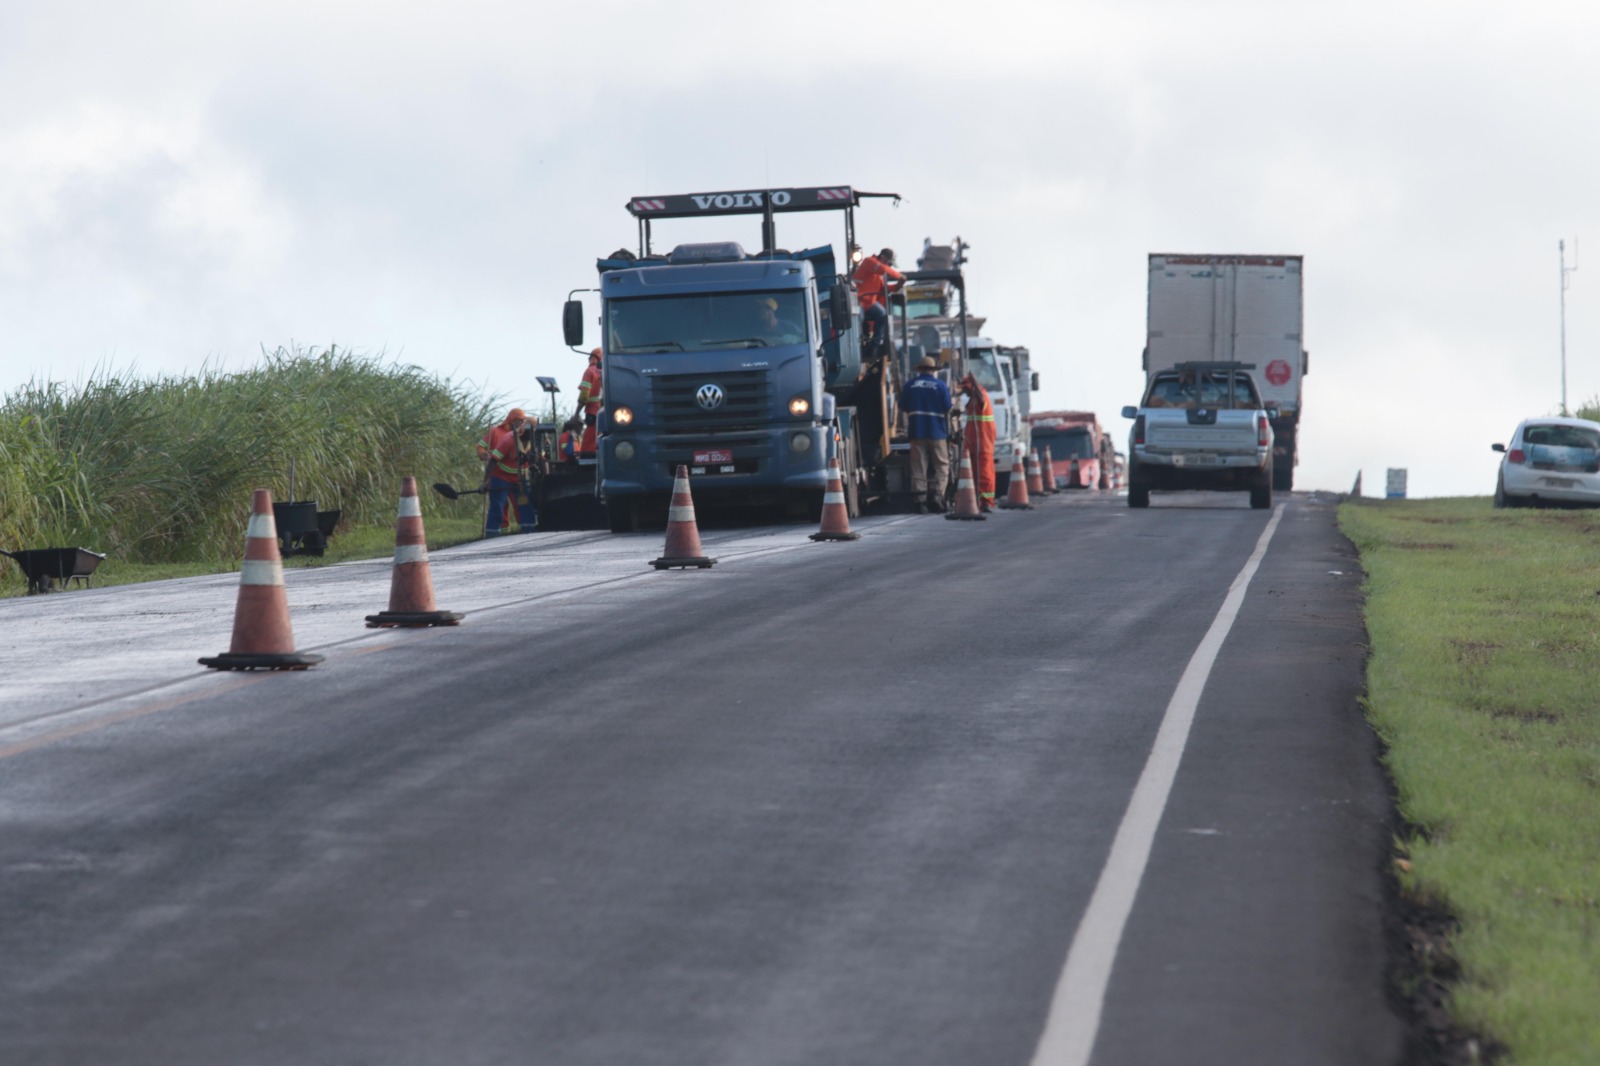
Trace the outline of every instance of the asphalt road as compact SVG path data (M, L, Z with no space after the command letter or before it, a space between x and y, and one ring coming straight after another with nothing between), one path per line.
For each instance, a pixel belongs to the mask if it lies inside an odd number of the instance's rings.
M859 521L860 542L813 545L800 527L702 531L713 570L653 572L660 535L557 534L487 542L433 557L440 607L468 613L459 629L367 632L360 617L385 606L388 566L370 563L289 574L298 645L328 658L305 674L216 675L193 664L228 643L231 577L0 601L6 644L0 708L0 1063L156 1064L961 1064L1154 1064L1372 1064L1398 1061L1405 1035L1386 998L1381 879L1389 802L1358 702L1364 641L1354 554L1335 532L1331 501L1296 495L1275 512L1250 511L1241 495L1186 494L1135 512L1115 497L1075 496L979 524L913 517ZM1255 565L1212 661L1190 666L1248 564ZM1170 743L1187 671L1210 666L1180 744ZM1162 764L1172 771L1158 806L1129 802Z

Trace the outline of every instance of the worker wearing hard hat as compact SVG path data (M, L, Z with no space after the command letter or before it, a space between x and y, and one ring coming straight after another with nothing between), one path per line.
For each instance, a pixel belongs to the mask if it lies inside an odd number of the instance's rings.
M526 439L527 416L521 408L512 408L503 422L488 429L477 445L478 456L485 461L485 470L481 488L487 495L484 536L489 537L511 532L512 507L515 503L515 515L522 531L531 533L536 521L536 509L525 482L522 468L526 461Z
M580 456L591 457L596 453L596 428L602 401L602 349L596 346L590 353L587 367L581 379L578 391L579 412L574 415L575 421L581 413L583 423L583 434L577 450Z
M992 404L986 391L969 372L961 381L961 391L966 400L965 446L973 464L973 474L979 499L980 512L992 512L995 502L996 474L994 464L994 452L996 428Z
M862 353L864 357L871 351L880 354L888 352L890 323L886 297L890 282L903 281L903 275L894 268L895 254L892 248L885 247L875 256L867 256L852 273L852 280L856 283L859 300L863 315L863 329L871 332L870 338L864 334L862 341Z
M918 511L940 513L945 510L944 497L949 481L948 435L952 396L946 383L935 375L939 363L930 356L924 356L916 366L917 373L902 389L900 407L907 415L907 434L909 442L910 480Z

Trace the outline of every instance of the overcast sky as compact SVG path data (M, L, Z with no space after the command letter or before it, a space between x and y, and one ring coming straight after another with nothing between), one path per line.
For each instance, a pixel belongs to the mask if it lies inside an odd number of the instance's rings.
M535 374L558 376L570 400L584 361L561 344L559 307L570 289L593 285L593 259L635 240L625 201L636 195L836 183L905 196L858 211L860 241L913 258L925 238L969 240L972 305L999 342L1029 345L1043 382L1034 407L1091 408L1125 442L1120 409L1140 392L1147 254L1155 251L1304 254L1307 347L1312 354L1297 488L1348 489L1360 469L1369 495L1381 492L1385 467L1408 467L1411 496L1488 495L1498 460L1488 449L1524 417L1554 412L1561 404L1559 238L1600 241L1600 5L1574 2L1056 2L703 2L536 5L507 2L101 2L0 0L0 392L37 378L80 382L100 367L148 374L251 365L263 346L335 344L398 358L523 402L536 400ZM1600 394L1600 259L1571 275L1566 307L1568 400L1573 407ZM836 217L780 217L780 244L791 247L841 239ZM736 218L707 229L662 223L663 240L760 240L758 222Z

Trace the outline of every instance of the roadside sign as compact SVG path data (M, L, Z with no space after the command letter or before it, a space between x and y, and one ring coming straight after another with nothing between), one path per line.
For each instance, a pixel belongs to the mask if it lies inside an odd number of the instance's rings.
M1406 497L1407 487L1407 468L1388 468L1386 483L1386 498L1395 499L1402 499Z

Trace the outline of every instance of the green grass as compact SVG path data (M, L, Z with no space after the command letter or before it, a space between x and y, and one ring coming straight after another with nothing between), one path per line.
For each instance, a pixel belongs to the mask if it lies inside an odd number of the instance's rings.
M1600 1062L1600 573L1600 511L1494 510L1487 499L1349 502L1340 509L1341 527L1359 549L1367 577L1367 620L1371 643L1368 682L1369 717L1386 744L1402 816L1419 830L1400 845L1410 869L1401 874L1403 891L1442 902L1461 922L1452 947L1463 972L1451 1008L1461 1024L1505 1043L1519 1066L1575 1066Z
M0 398L0 548L79 546L108 554L95 580L113 583L237 568L253 488L270 488L276 500L315 499L322 509L340 509L344 522L329 560L372 537L391 538L400 477L414 474L424 486L436 480L475 486L483 470L472 449L486 425L498 419L497 401L413 367L333 348L276 350L249 369L233 372L205 366L195 374L148 379L102 371L86 383L30 382ZM0 592L11 593L22 586L20 570L1 562ZM477 508L435 500L429 512L466 515ZM361 551L386 553L376 542Z

